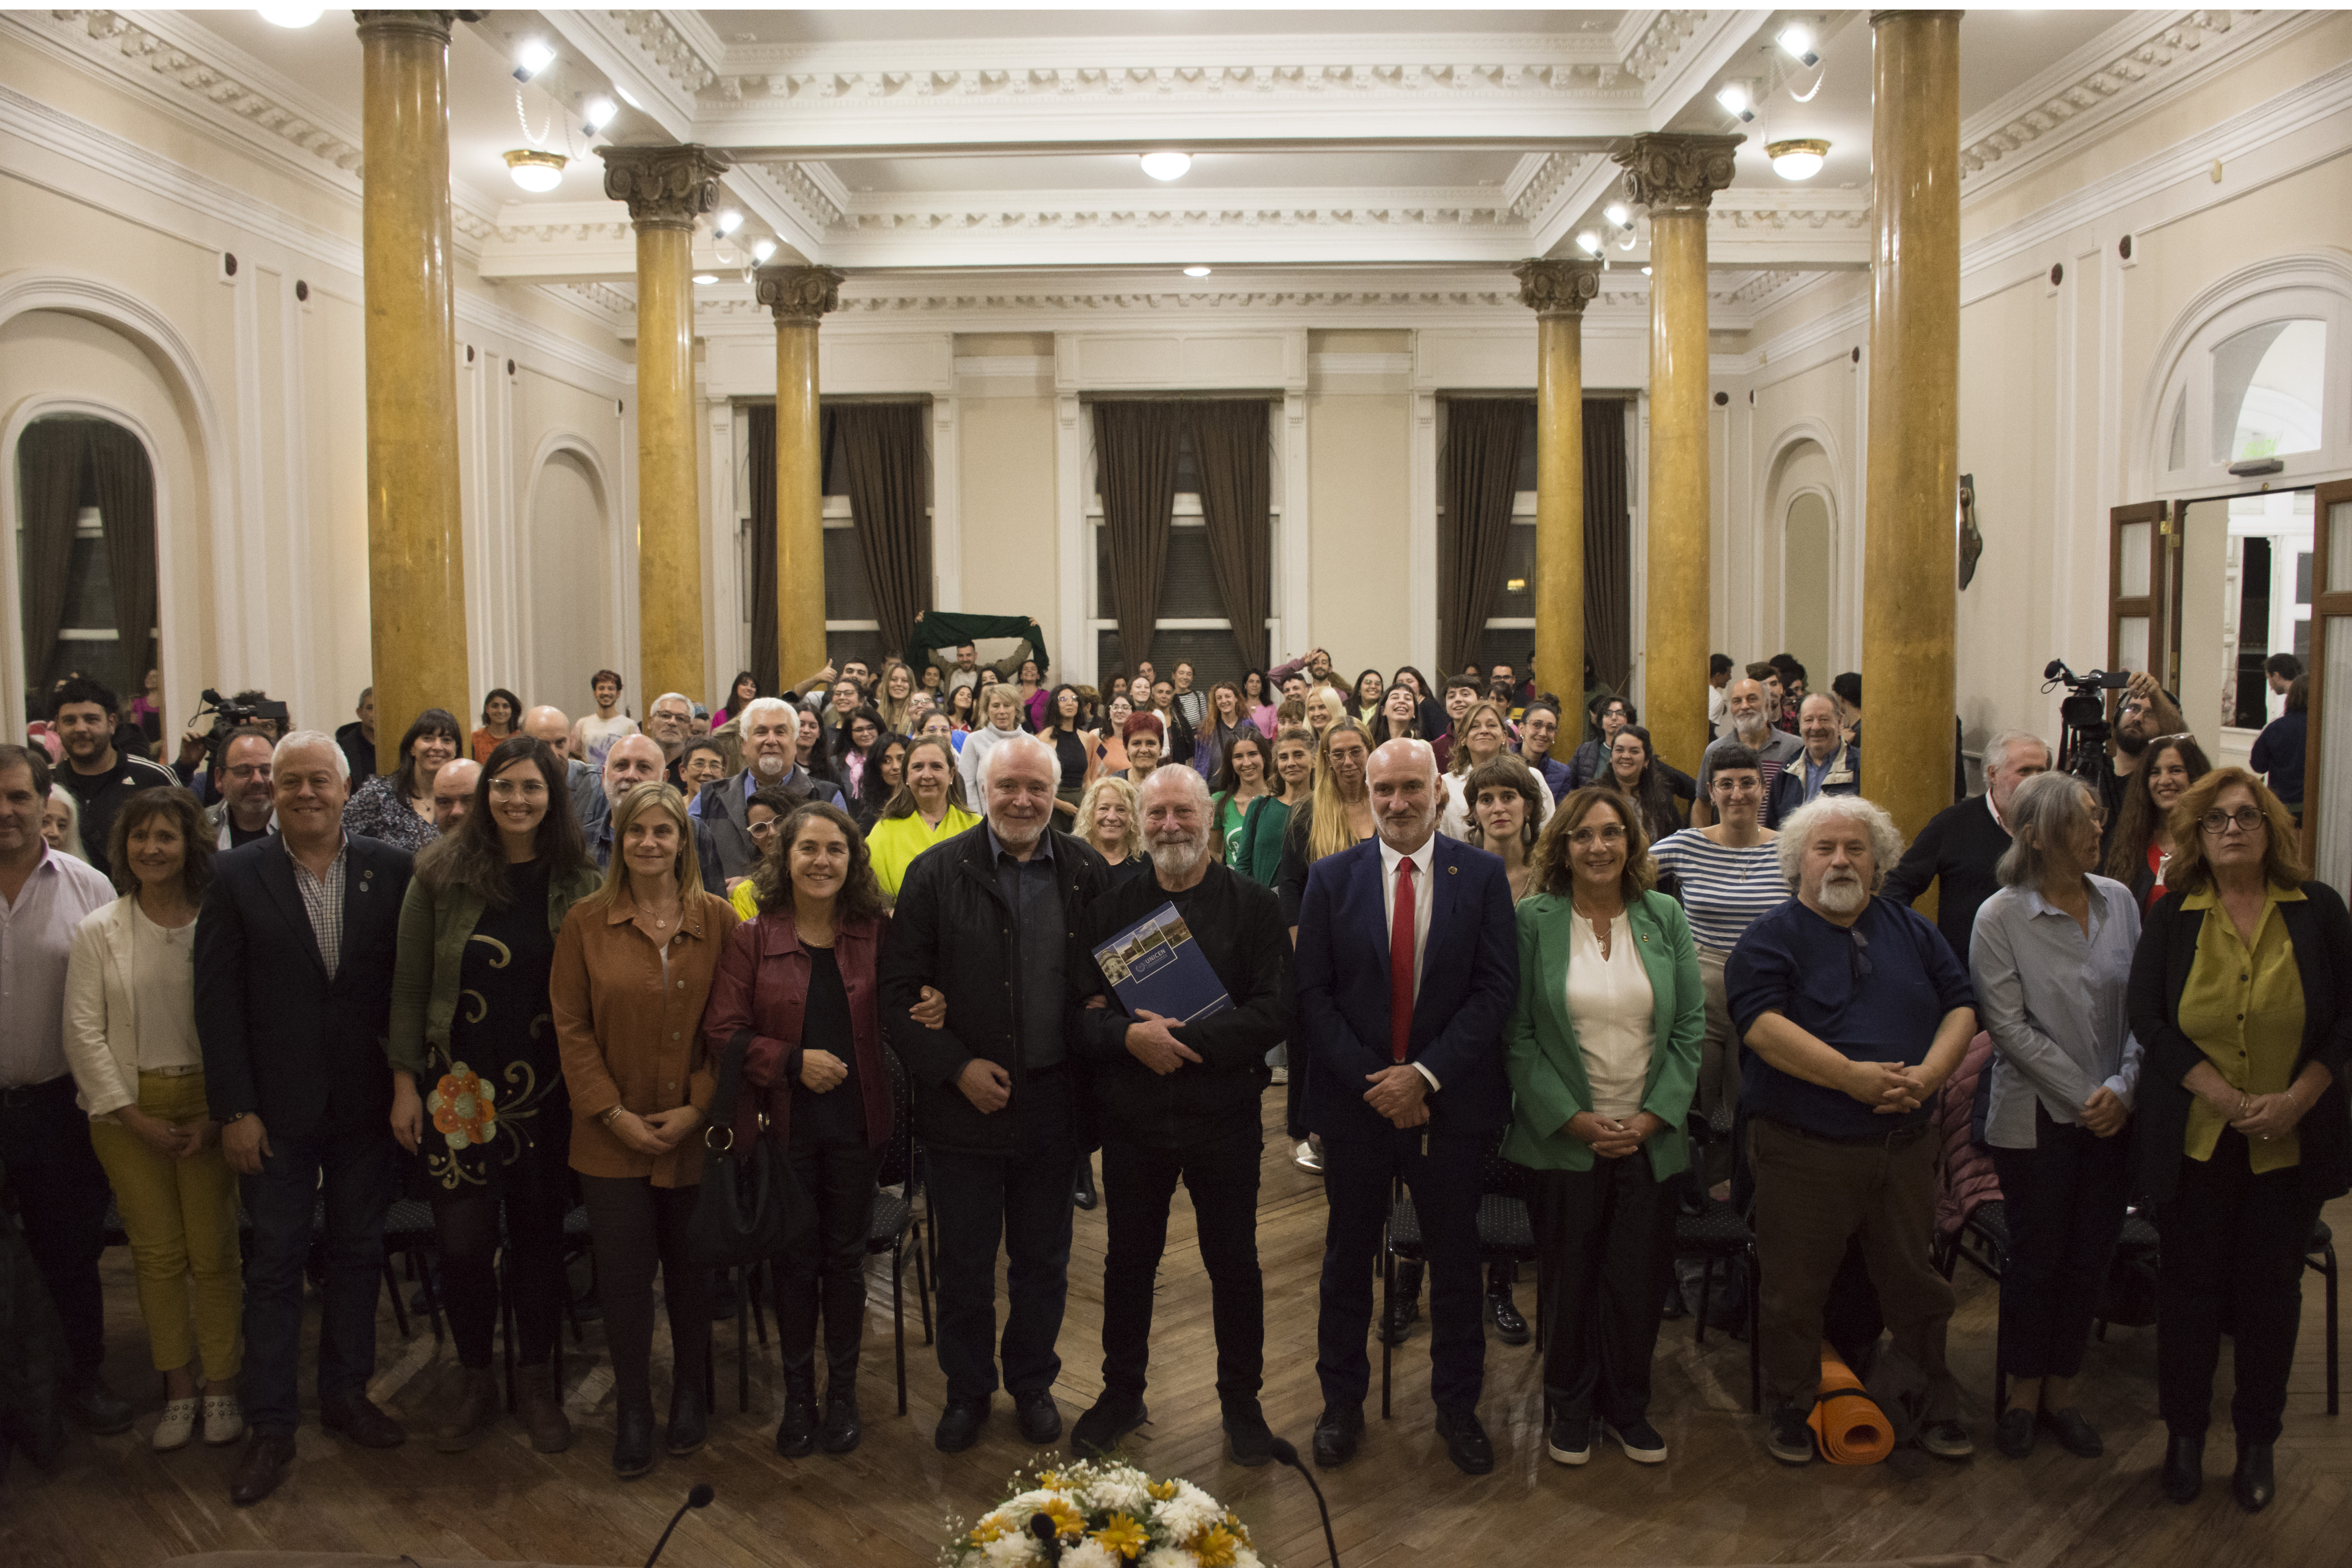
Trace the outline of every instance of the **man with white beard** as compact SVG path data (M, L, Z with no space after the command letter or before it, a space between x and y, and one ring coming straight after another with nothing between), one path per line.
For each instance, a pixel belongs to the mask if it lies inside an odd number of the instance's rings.
M1954 1300L1949 1285L1929 1264L1926 1241L1933 1227L1937 1149L1930 1119L1936 1098L1977 1028L1971 984L1937 928L1907 906L1875 894L1903 845L1885 811L1858 795L1823 796L1788 816L1778 837L1780 871L1795 897L1752 921L1725 964L1728 1013L1748 1048L1740 1088L1755 1184L1762 1371L1772 1457L1791 1466L1810 1462L1815 1450L1807 1420L1818 1395L1825 1303L1850 1239L1856 1237L1894 1347L1927 1381L1918 1446L1941 1458L1962 1459L1973 1452L1944 1351Z
M1151 875L1124 879L1091 904L1079 922L1087 960L1075 984L1088 1004L1075 1015L1075 1042L1102 1126L1102 1186L1109 1223L1103 1289L1103 1395L1072 1427L1072 1447L1087 1456L1103 1455L1148 1418L1143 1400L1154 1292L1174 1188L1181 1178L1193 1205L1201 1258L1211 1281L1217 1388L1231 1458L1244 1467L1267 1463L1272 1437L1259 1405L1264 1357L1264 1295L1255 1238L1261 1163L1261 1095L1271 1078L1265 1054L1288 1035L1287 939L1279 903L1271 890L1228 869L1212 850L1213 808L1206 783L1190 767L1162 767L1141 784L1139 810ZM1144 1008L1130 1016L1091 958L1096 946L1170 904L1233 1005L1183 1023Z
M760 788L780 786L799 798L843 805L840 791L834 784L814 777L799 766L799 710L777 698L759 698L745 705L740 718L743 770L737 774L707 786L691 803L688 814L707 824L715 841L721 870L728 884L751 874L761 853L749 832L748 802Z
M1759 819L1766 829L1780 830L1781 801L1775 788L1780 773L1796 762L1805 748L1798 736L1773 727L1771 721L1776 709L1765 687L1751 678L1733 681L1726 692L1729 731L1710 743L1702 753L1696 777L1696 795L1691 812L1692 827L1709 827L1715 821L1710 792L1714 758L1719 749L1736 743L1754 750L1759 761L1765 806Z

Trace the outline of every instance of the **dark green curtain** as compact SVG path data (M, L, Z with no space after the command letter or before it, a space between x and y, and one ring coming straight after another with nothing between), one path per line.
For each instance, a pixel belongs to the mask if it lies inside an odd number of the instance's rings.
M917 404L843 404L832 411L835 440L884 646L895 647L904 645L918 616L931 605L932 589L929 468L924 431L925 405Z
M1485 625L1506 557L1526 418L1526 399L1451 399L1446 403L1447 428L1440 479L1444 509L1438 530L1438 603L1441 665L1446 674L1482 661Z
M1630 679L1631 570L1625 403L1621 399L1587 399L1582 403L1586 653L1599 679L1613 691L1623 693Z
M776 416L773 405L749 405L748 479L751 528L751 570L753 588L750 667L761 694L772 694L780 691L776 553ZM726 702L730 711L737 706L730 692Z
M1187 426L1196 459L1213 579L1232 626L1243 669L1264 669L1269 662L1266 621L1270 613L1270 405L1265 400L1218 400L1186 404Z
M49 668L62 616L77 519L88 485L92 420L62 418L36 421L22 431L16 451L22 527L20 569L26 681L29 689L44 679Z
M1129 665L1149 656L1156 628L1172 512L1184 405L1172 402L1105 401L1093 404L1098 492L1103 504L1114 615L1118 621L1122 661Z
M130 431L110 423L91 426L91 464L111 583L123 679L135 690L151 667L157 607L153 473L142 443Z

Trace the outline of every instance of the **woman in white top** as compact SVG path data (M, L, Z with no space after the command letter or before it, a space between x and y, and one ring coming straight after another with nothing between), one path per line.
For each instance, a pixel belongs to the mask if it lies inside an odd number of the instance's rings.
M1508 752L1509 734L1502 710L1495 702L1481 700L1467 710L1455 730L1444 781L1447 796L1438 831L1457 839L1467 838L1471 804L1466 782L1474 769ZM1554 807L1546 788L1535 819L1539 831L1552 815Z
M66 1047L98 1157L106 1172L134 1258L139 1299L156 1368L165 1375L166 1405L151 1441L159 1452L184 1447L201 1421L208 1445L235 1443L246 1429L234 1389L242 1357L242 1292L236 1184L220 1149L218 1125L210 1119L194 1014L192 939L214 849L200 805L187 790L163 786L130 796L110 826L110 863L122 897L84 919L72 936L65 1003ZM206 1376L200 1394L193 1368L200 1350Z
M1528 1171L1546 1316L1544 1384L1550 1417L1547 1450L1560 1464L1583 1465L1597 1436L1617 1442L1636 1463L1662 1463L1666 1444L1646 1418L1660 1306L1671 1273L1675 1206L1670 1178L1687 1168L1685 1131L1705 1031L1703 994L1689 931L1681 908L1655 890L1643 829L1621 795L1589 786L1565 798L1536 846L1533 892L1517 905L1519 995L1503 1035L1515 1106L1500 1152Z
M1706 1001L1706 1030L1698 1093L1699 1106L1714 1126L1724 1126L1738 1100L1740 1065L1738 1043L1729 1018L1724 979L1725 962L1753 920L1790 897L1774 844L1777 833L1759 825L1764 794L1760 760L1753 750L1735 742L1717 747L1709 792L1717 820L1710 826L1680 830L1660 840L1651 852L1658 866L1674 872L1694 940ZM1723 1157L1710 1161L1710 1180L1719 1182L1728 1175L1727 1144L1716 1143Z

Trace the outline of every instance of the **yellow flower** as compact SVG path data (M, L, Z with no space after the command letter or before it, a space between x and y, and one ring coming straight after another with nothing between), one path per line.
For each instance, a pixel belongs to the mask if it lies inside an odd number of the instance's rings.
M1250 1537L1245 1526L1235 1515L1229 1511L1223 1516L1223 1528L1233 1534L1240 1544L1246 1546L1251 1544Z
M1233 1568L1239 1542L1223 1523L1210 1525L1196 1534L1187 1545L1202 1568Z
M975 1547L986 1545L1004 1536L1009 1531L1008 1521L1000 1514L991 1514L983 1518L971 1532L971 1542Z
M1081 1537L1086 1533L1086 1523L1083 1514L1066 1499L1057 1495L1042 1504L1037 1511L1047 1515L1053 1520L1057 1536Z
M1124 1513L1114 1513L1103 1527L1095 1532L1094 1539L1107 1551L1129 1560L1138 1557L1149 1543L1149 1532L1130 1516Z
M1040 1473L1037 1479L1037 1485L1040 1489L1057 1491L1064 1489L1065 1483L1063 1479L1057 1471L1047 1470Z
M1176 1497L1178 1492L1178 1483L1172 1479L1150 1482L1146 1489L1150 1496L1156 1500L1164 1501L1171 1500Z

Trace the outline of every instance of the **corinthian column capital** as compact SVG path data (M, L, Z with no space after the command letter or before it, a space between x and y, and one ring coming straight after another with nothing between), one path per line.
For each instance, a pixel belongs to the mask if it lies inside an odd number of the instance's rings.
M823 315L838 308L838 289L846 275L835 269L820 266L763 267L754 273L756 299L771 308L778 324L816 325Z
M1580 315L1599 291L1602 265L1599 260L1570 259L1559 260L1529 259L1513 269L1521 285L1520 302L1538 312L1539 318Z
M626 203L633 221L640 226L690 227L695 218L709 212L718 203L718 178L733 165L729 155L697 144L667 146L607 146L597 150L605 163L604 195Z
M1612 154L1625 170L1628 198L1652 211L1704 211L1710 204L1712 194L1729 185L1734 174L1734 150L1746 139L1738 135L1717 135L1646 133L1633 137Z

